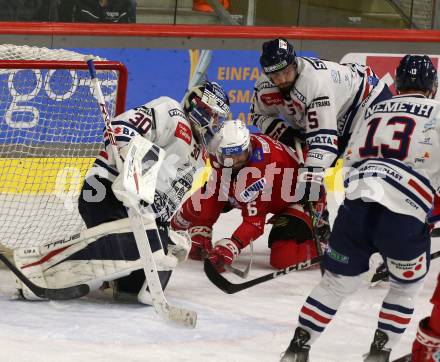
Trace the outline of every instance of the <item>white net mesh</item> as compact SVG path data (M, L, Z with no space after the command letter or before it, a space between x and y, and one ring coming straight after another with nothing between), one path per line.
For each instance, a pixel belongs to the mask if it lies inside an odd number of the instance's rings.
M0 45L0 236L0 243L11 248L39 245L46 242L62 239L78 232L84 225L77 209L77 200L84 177L102 146L103 121L96 99L94 98L88 71L70 67L63 69L44 69L34 66L30 69L25 69L25 60L83 61L83 55L70 51L22 46ZM114 70L100 70L98 74L110 114L115 115L119 74ZM23 69L9 69L1 60L14 60Z

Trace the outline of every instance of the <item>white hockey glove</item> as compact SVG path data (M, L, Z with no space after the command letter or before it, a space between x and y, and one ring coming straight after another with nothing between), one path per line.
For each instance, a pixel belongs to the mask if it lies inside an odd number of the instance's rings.
M191 240L188 233L185 231L177 231L170 229L169 232L169 237L171 242L168 246L168 255L172 255L176 257L179 263L185 262L187 260L189 252L191 248Z

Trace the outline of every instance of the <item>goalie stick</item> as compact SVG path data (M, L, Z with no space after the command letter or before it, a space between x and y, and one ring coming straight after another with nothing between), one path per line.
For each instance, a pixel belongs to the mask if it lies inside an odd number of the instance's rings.
M387 269L383 270L380 270L374 274L372 278L370 283L375 283L386 279L389 275L389 273ZM440 251L436 251L438 252L433 253L430 255L430 259L433 260L439 257L440 257Z
M287 268L258 277L247 281L242 283L233 283L231 282L221 275L207 258L204 262L204 269L205 273L210 281L216 286L224 292L228 294L233 294L249 288L251 287L287 274L293 271L303 270L320 263L322 256L318 256L305 262L293 265Z
M30 281L27 277L22 274L20 270L11 263L4 254L0 253L0 260L10 269L12 273L26 285L34 294L40 298L44 299L55 300L65 300L79 298L88 294L90 290L88 285L82 284L75 286L63 288L56 289L40 287Z
M184 326L194 328L196 324L197 318L196 312L170 305L166 300L159 278L158 273L148 238L145 229L142 217L138 210L133 210L130 206L127 211L132 229L142 262L143 262L146 281L139 294L141 300L143 296L147 299L146 283L150 292L152 303L157 313L165 320L172 321ZM92 57L85 57L91 78L91 82L101 111L112 152L115 158L118 171L122 171L123 165L116 142L115 134L111 124L110 117L106 107L105 100L97 77L95 68Z
M202 49L199 56L198 62L195 68L192 76L188 83L187 90L186 89L183 99L182 97L181 105L183 105L185 99L191 88L195 87L197 85L202 82L203 78L204 78L208 67L211 61L212 55L212 50Z

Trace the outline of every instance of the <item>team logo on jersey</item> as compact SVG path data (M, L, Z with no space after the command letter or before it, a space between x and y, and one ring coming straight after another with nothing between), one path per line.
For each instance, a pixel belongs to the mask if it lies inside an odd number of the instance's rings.
M190 128L185 124L181 122L178 122L175 132L174 136L181 139L189 145L191 144L192 138L192 133Z
M281 105L285 102L284 101L281 94L278 92L271 92L273 93L269 93L263 94L260 96L261 100L264 104L268 106L277 105Z
M411 260L400 260L394 259L387 257L387 264L390 274L397 278L401 280L413 280L418 279L422 277L426 274L427 270L427 265L426 252L417 257Z
M246 203L250 202L254 200L258 197L259 192L263 190L267 183L266 179L264 177L256 181L246 188L240 195L241 200Z

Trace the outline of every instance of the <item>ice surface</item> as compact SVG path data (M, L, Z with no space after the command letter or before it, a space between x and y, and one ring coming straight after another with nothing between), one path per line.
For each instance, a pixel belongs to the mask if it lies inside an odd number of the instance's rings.
M189 361L262 362L279 361L280 354L288 345L295 329L299 310L307 295L320 279L320 270L295 272L233 295L226 295L209 282L203 272L201 263L190 261L176 269L165 293L171 303L198 311L198 323L194 331L163 322L151 307L132 304L115 303L108 295L97 293L79 300L63 302L29 302L14 300L14 281L6 270L0 270L0 362L37 362L42 361L70 362ZM313 347L311 353L311 362L361 362L363 353L368 350L376 325L381 302L387 291L386 283L370 290L366 281L356 293L346 300L331 324ZM432 306L429 301L435 285L439 262L435 260L417 302L414 317L406 333L392 354L393 359L409 352L415 333L417 322L430 313ZM249 277L254 277L271 272L265 236L255 242L254 265ZM239 214L234 211L222 216L221 223L215 230L215 238L227 237L239 223ZM240 266L245 267L249 254L243 251ZM433 251L440 249L440 240L433 240ZM235 282L240 280L229 273L227 277Z

